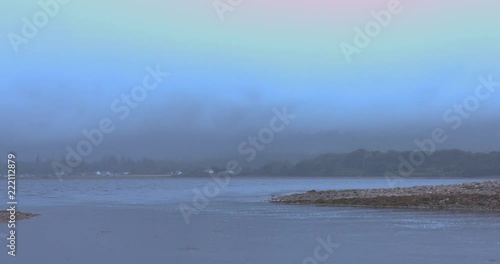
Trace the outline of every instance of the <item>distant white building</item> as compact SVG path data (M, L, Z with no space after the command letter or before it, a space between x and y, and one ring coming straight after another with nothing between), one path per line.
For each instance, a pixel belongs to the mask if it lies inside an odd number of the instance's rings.
M213 174L215 173L214 170L210 169L206 169L204 172L204 173Z

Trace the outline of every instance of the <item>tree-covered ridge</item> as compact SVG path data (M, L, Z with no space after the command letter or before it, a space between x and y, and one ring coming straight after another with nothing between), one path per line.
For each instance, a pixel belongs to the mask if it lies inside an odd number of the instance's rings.
M326 153L312 158L292 162L287 160L269 161L262 163L249 163L241 162L243 170L238 174L232 176L327 176L346 177L357 176L372 177L389 175L407 177L411 176L422 177L467 177L500 176L500 152L480 153L475 153L458 150L442 150L432 153L402 151L391 151L385 152L365 150L361 149L348 153ZM107 156L98 161L88 162L84 161L69 174L77 176L94 175L160 175L193 176L207 176L213 173L225 171L226 160L207 160L195 162L156 160L145 158L137 160L123 157ZM34 162L19 162L19 173L31 176L54 176L52 165L54 160L41 160L37 158Z
M287 162L270 162L260 168L260 173L264 174L279 175L326 176L384 176L391 173L396 175L407 176L440 176L463 177L495 176L500 175L500 152L480 153L475 153L458 150L441 150L433 153L415 152L406 151L402 152L398 151L390 151L386 152L374 151L368 151L363 149L348 153L329 153L317 156L316 158L300 161L295 164L291 164Z

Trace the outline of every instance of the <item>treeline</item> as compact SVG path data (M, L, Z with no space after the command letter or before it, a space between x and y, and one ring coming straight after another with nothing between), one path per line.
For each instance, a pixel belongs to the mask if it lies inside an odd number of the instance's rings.
M271 161L255 167L251 167L252 164L241 163L244 169L239 175L244 176L319 176L352 177L356 176L371 177L385 176L389 173L404 176L408 175L426 177L469 177L500 176L500 152L480 153L475 153L458 150L443 150L432 153L418 153L394 151L383 152L377 151L369 151L361 149L350 153L328 153L309 159L296 162L284 161ZM88 162L84 161L69 174L76 175L95 175L98 171L102 174L126 175L147 175L151 174L164 175L179 172L186 176L195 176L208 175L208 170L216 173L225 169L224 161L208 161L200 162L162 161L145 158L139 160L123 157L107 156L98 161ZM34 161L18 164L19 173L37 176L50 176L55 174L52 164L53 160L42 160L38 158ZM63 160L56 161L64 164Z
M115 156L104 156L101 160L89 162L87 161L82 161L80 165L71 169L72 171L66 174L77 175L95 175L96 173L105 174L121 175L128 174L132 175L165 174L174 173L177 171L185 171L190 172L195 168L191 168L190 165L182 162L174 161L159 161L148 158L138 159L139 160L125 157L118 158ZM31 162L23 162L18 165L19 173L37 176L51 176L56 174L57 170L54 171L53 162L66 165L67 163L63 160L40 160L40 158L36 158L36 160Z
M367 177L376 176L384 176L390 173L400 176L447 177L470 177L493 176L500 176L500 152L482 153L475 153L458 150L443 150L430 153L405 151L407 152L391 151L386 152L374 151L368 151L363 149L348 153L339 154L337 153L330 153L321 155L313 159L305 160L292 164L285 161L281 161L269 162L259 169L259 173L265 175L313 176L363 176Z

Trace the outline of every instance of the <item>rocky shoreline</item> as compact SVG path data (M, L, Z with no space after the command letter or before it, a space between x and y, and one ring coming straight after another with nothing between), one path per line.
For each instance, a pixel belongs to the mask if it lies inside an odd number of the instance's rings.
M493 181L477 182L451 185L429 186L420 186L405 188L374 189L329 191L317 191L313 190L303 193L287 195L271 199L272 203L293 204L308 204L353 207L405 208L418 209L439 209L462 210L485 211L500 211L500 180Z
M22 220L38 216L38 214L29 213L21 212L16 212L16 221L21 220ZM9 221L10 217L10 212L6 211L0 211L0 223L4 223Z

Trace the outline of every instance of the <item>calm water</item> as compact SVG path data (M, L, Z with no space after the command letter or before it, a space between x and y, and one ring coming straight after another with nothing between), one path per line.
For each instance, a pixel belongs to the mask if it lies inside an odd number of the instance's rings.
M155 205L178 204L182 202L191 201L194 195L193 189L202 189L214 181L210 178L173 178L149 179L131 179L119 180L113 179L91 180L78 180L70 179L62 180L40 179L42 180L24 179L18 180L18 199L21 205L27 208L44 206L63 205L100 205L104 206L123 205ZM220 194L210 200L215 202L222 201L257 202L267 200L273 195L307 191L312 189L319 190L365 188L389 188L385 179L339 179L317 178L281 178L277 179L263 178L231 178L227 187L221 190ZM421 185L451 184L472 181L461 179L448 180L438 179L409 179L398 184L397 187Z
M451 264L500 263L500 214L445 211L342 208L269 204L267 200L273 195L311 190L365 188L388 188L385 179L297 179L236 178L204 207L186 223L178 208L179 204L191 205L196 189L201 190L213 181L209 179L167 179L88 180L20 180L19 198L21 209L42 213L39 217L22 222L20 247L24 250L19 258L8 263L29 263L44 259L41 263L247 263L344 263L407 264L428 263ZM399 185L405 186L459 183L467 180L437 180L409 179ZM330 253L322 248L320 258L314 257L316 248L329 239L336 247ZM6 254L0 254L1 264L4 259ZM0 232L5 232L3 225Z

